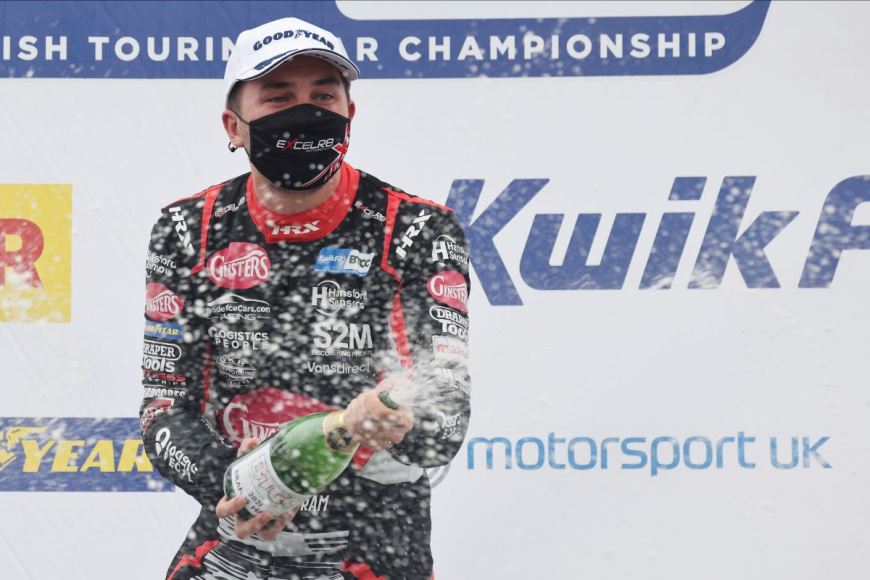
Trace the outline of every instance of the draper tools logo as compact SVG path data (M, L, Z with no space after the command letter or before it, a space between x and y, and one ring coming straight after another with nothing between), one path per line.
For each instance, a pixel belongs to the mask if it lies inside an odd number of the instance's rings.
M292 15L338 34L364 78L426 78L657 75L692 75L716 72L736 62L751 49L761 32L770 2L758 0L733 13L698 16L521 18L377 20L357 20L342 13L335 2L307 1L292 2ZM238 32L288 15L286 2L222 2L218 10L212 2L32 2L5 2L0 37L0 77L29 77L220 78ZM262 43L296 33L289 29L263 39Z
M135 418L0 418L0 491L173 491L175 487L156 472L145 453L140 433L139 421Z
M71 285L71 185L1 184L0 189L0 322L70 322Z

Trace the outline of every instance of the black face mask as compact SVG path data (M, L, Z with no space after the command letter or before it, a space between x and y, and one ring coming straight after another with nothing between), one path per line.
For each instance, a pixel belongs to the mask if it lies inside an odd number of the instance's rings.
M275 185L285 190L300 191L314 189L324 185L339 169L348 148L350 119L312 104L302 104L259 118L249 123L238 117L249 126L251 146L248 155L251 162L258 171Z

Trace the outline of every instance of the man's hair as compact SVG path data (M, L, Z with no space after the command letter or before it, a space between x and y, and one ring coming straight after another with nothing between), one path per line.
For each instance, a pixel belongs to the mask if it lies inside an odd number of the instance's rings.
M237 112L239 108L239 96L241 87L244 83L244 81L240 81L235 83L235 84L231 90L226 103L226 108ZM340 75L341 80L344 87L348 103L350 100L350 82L344 75Z

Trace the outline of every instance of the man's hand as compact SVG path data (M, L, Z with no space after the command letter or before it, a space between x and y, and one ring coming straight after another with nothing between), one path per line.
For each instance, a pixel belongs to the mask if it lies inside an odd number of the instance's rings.
M404 380L392 377L384 380L373 390L361 394L351 401L346 410L344 416L345 425L349 433L364 446L375 451L389 448L401 442L406 434L414 426L414 417L412 411L407 408L401 408L397 410L390 409L382 403L378 397L379 392L390 390Z
M274 540L280 532L294 517L299 510L300 506L276 518L269 512L264 512L251 519L246 521L238 517L235 519L236 535L242 539L247 538L256 533L264 540L269 541ZM246 497L240 496L230 499L225 495L216 506L215 513L220 518L236 515L243 508L247 501ZM256 438L247 438L242 441L238 452L238 456L245 454L260 444L260 440Z

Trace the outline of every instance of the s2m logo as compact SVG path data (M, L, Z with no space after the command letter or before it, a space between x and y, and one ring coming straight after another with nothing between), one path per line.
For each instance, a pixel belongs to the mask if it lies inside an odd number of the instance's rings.
M71 295L71 207L72 187L68 184L0 184L0 322L69 322Z

